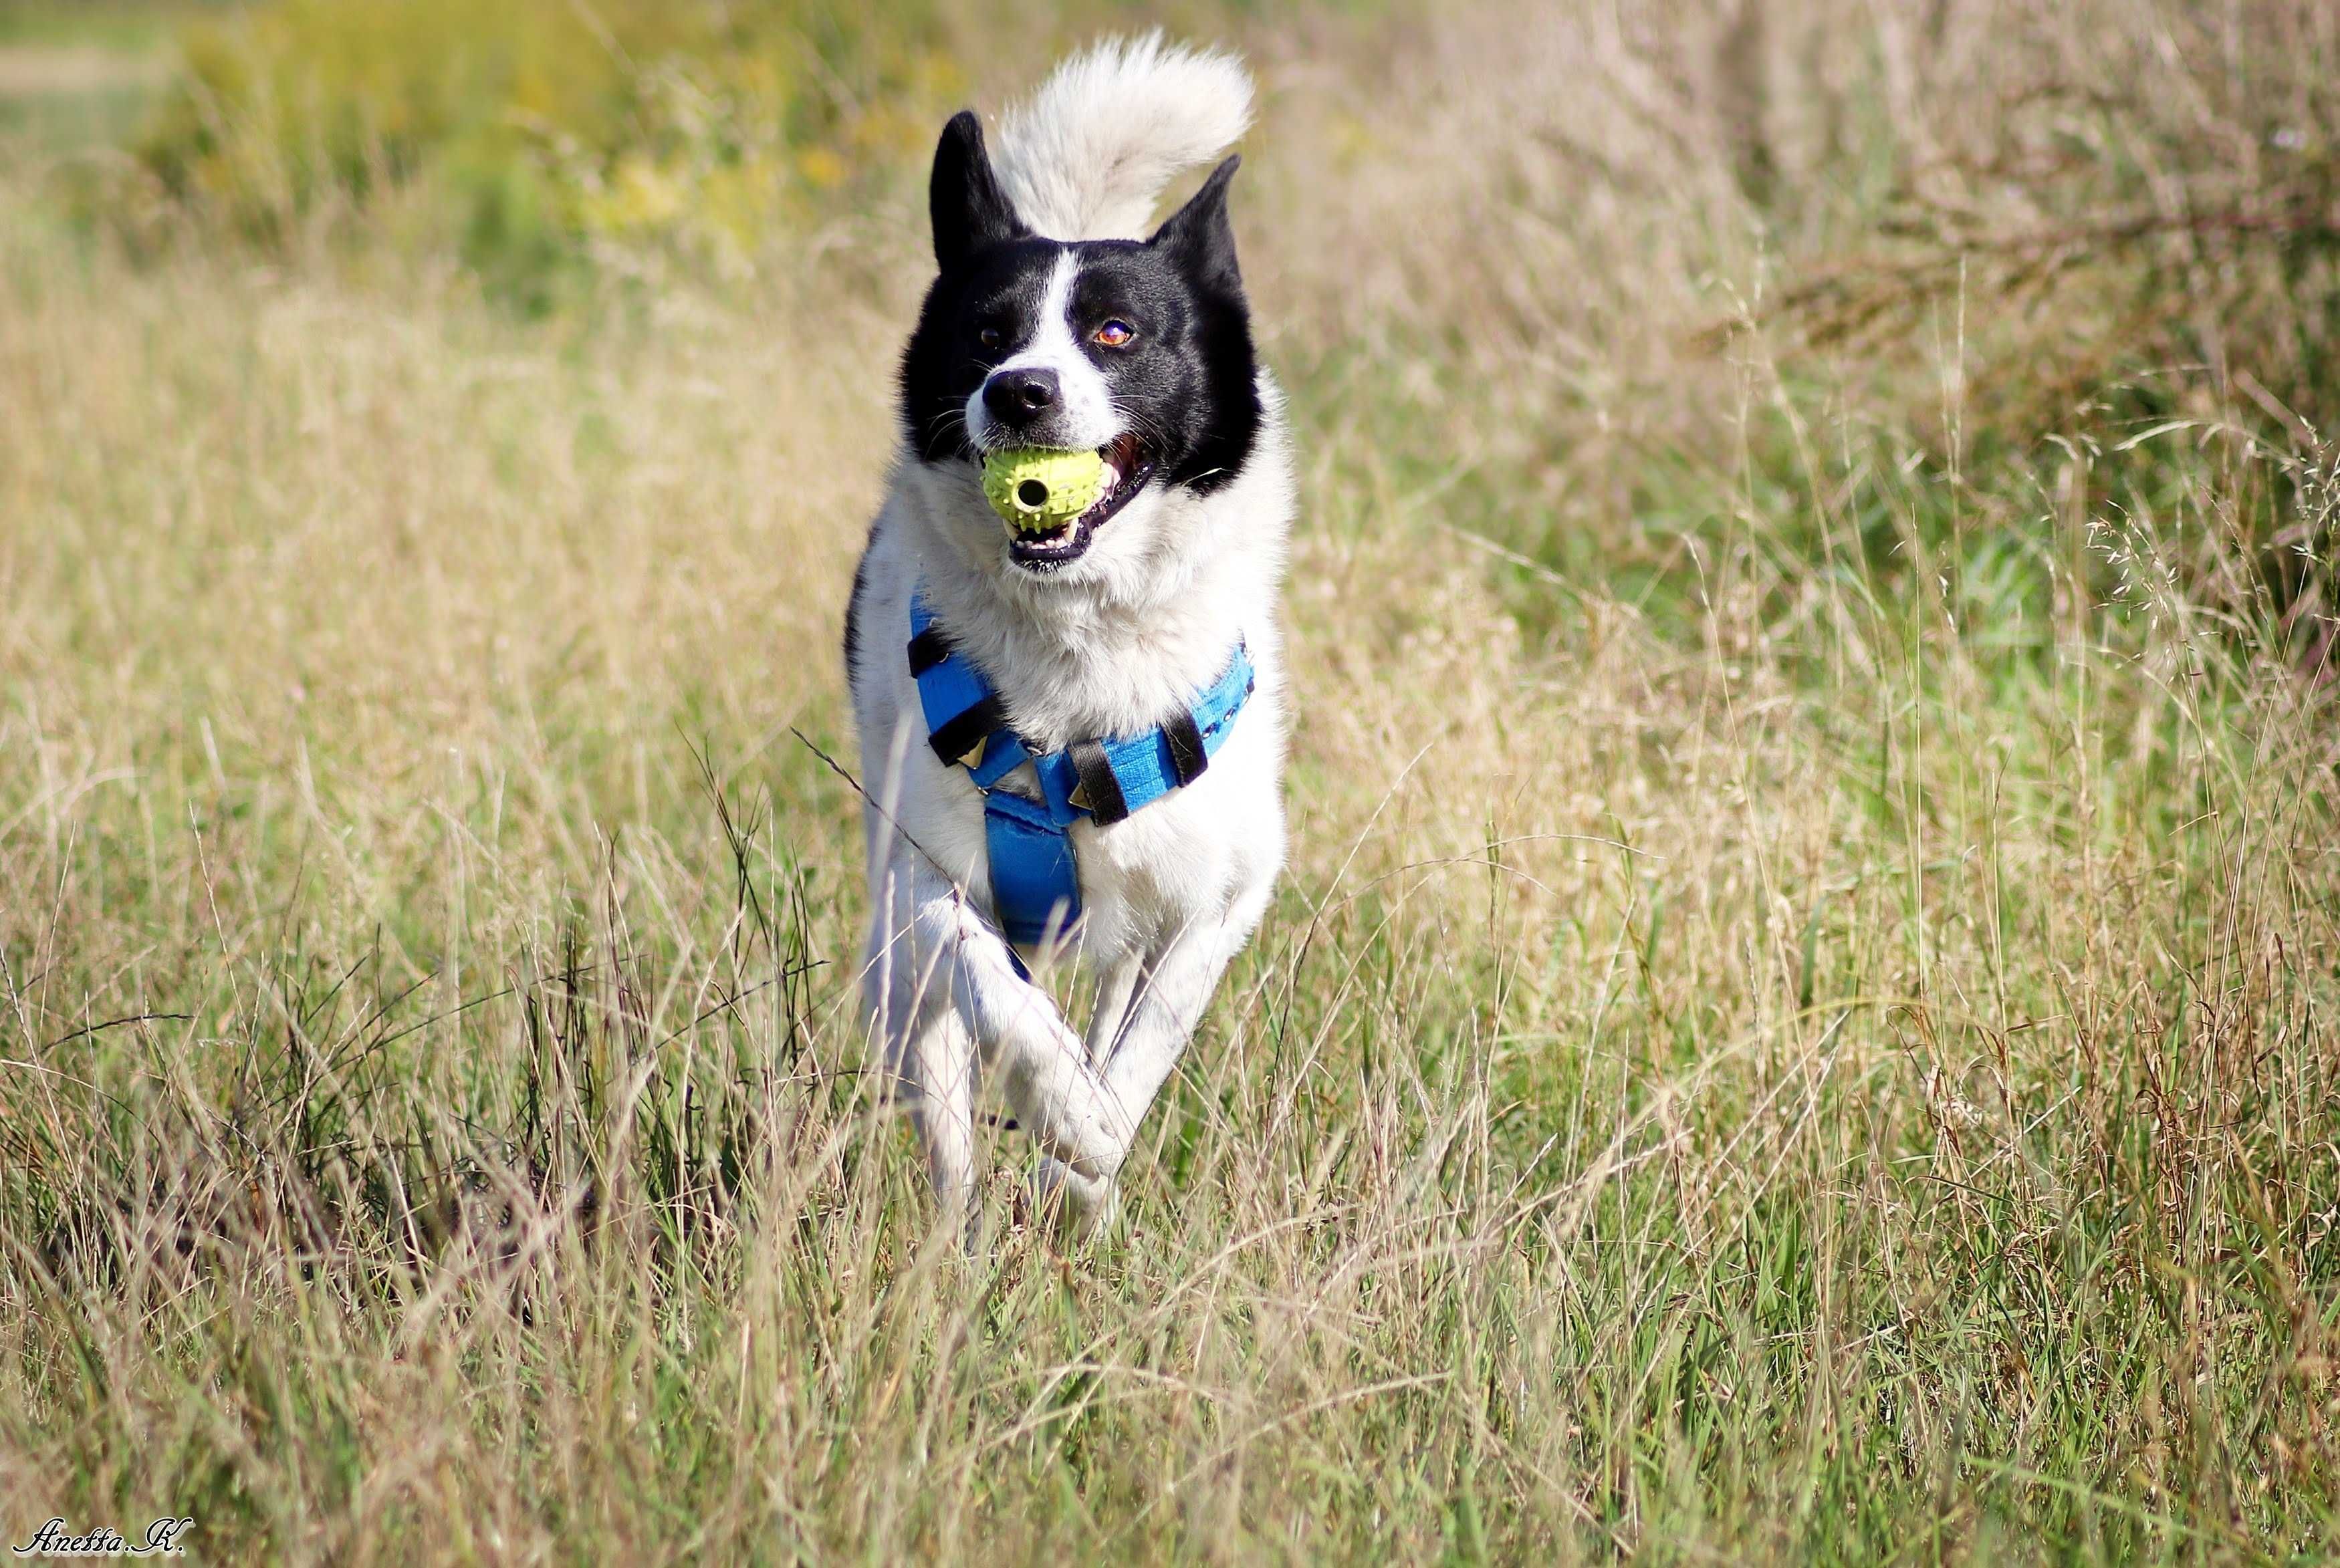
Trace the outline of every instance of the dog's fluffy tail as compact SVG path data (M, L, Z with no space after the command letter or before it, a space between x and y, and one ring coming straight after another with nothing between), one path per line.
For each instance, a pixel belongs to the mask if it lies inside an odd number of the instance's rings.
M1020 217L1037 232L1059 240L1143 238L1163 189L1177 173L1216 154L1241 136L1251 122L1252 81L1239 60L1230 54L1168 44L1158 31L1139 37L1105 40L1060 64L1026 105L1006 116L997 137L994 165Z

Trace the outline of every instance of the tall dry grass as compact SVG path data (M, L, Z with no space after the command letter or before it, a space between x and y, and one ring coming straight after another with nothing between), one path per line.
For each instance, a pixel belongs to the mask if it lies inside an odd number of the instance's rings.
M521 325L433 258L319 257L283 266L193 247L144 267L61 231L23 181L0 194L0 1527L193 1514L209 1560L929 1559L2264 1560L2328 1551L2335 1476L2335 731L2324 669L2332 499L2328 143L2334 25L2313 5L1770 5L1304 15L1246 25L1268 93L1239 197L1247 269L1301 421L1305 495L1289 597L1299 706L1293 873L1132 1163L1126 1231L1073 1253L1025 1226L1020 1145L998 1135L989 1247L972 1261L930 1234L915 1163L860 1065L850 970L860 903L851 793L792 732L845 755L836 619L888 448L889 361L923 280L914 199L772 250L757 276ZM1913 202L1962 179L1974 227L1911 232ZM2054 269L2018 271L2020 220L2067 234ZM2196 225L2209 194L2295 225Z

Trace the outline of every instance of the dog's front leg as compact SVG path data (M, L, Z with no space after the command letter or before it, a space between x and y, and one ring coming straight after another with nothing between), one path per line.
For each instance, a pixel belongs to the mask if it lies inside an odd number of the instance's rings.
M887 873L888 897L878 901L885 918L871 934L873 986L882 991L886 1015L917 1020L937 1008L948 1008L961 1020L1019 1123L1042 1149L1086 1176L1110 1177L1125 1154L1131 1131L1075 1034L1046 994L1018 974L1005 941L969 905L965 894L913 852L897 856Z
M1142 951L1131 952L1106 968L1098 984L1095 1007L1083 1040L1090 1064L1101 1072L1110 1058L1145 970L1148 955Z
M975 1214L977 1181L973 1122L976 1066L973 1040L950 1001L948 981L938 979L935 957L921 953L917 943L914 890L902 886L890 867L877 892L861 976L865 1007L878 1058L910 1111L943 1220L970 1223Z
M1263 883L1219 921L1188 926L1162 946L1147 962L1105 1058L1105 1083L1132 1138L1182 1056L1229 962L1248 940L1264 914L1273 883ZM1061 1201L1066 1219L1076 1228L1095 1228L1112 1215L1114 1171L1086 1173L1054 1159L1044 1160L1036 1181L1042 1201Z

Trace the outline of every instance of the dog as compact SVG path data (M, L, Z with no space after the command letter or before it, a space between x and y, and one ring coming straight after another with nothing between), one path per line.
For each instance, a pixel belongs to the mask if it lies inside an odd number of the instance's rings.
M1182 1055L1227 965L1258 927L1284 858L1285 695L1277 606L1295 490L1284 398L1256 357L1229 211L1232 156L1157 227L1152 212L1171 179L1219 155L1249 126L1252 84L1232 55L1168 45L1158 35L1106 42L1066 61L1000 129L995 152L971 110L947 123L935 153L928 197L937 272L899 364L900 449L849 596L844 656L860 747L871 914L860 987L873 1048L912 1117L941 1212L971 1227L979 1217L974 1101L987 1080L1043 1155L1033 1181L1041 1205L1075 1230L1095 1229L1115 1212L1115 1184L1145 1116ZM983 489L986 458L1030 449L1103 458L1095 503L1044 535L1006 526ZM1066 960L1095 973L1096 1001L1086 1032L1076 1033L1031 969Z

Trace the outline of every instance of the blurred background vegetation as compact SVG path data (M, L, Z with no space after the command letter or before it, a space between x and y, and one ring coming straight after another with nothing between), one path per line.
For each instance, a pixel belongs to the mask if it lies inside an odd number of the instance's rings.
M1099 27L1159 23L1284 54L1326 45L1351 73L1315 149L1333 168L1409 133L1443 148L1436 196L1401 178L1353 192L1352 213L1411 233L1364 265L1424 291L1417 358L1447 370L1441 400L1505 415L1504 429L1542 446L1477 468L1477 482L1540 487L1553 527L1532 554L1614 550L1572 504L1636 362L1669 400L1681 361L1751 340L1872 395L1879 413L1948 457L1936 392L1909 370L1953 333L1962 340L1958 439L1969 458L2030 444L2111 397L2121 418L2177 417L2205 387L2282 439L2340 388L2340 103L2309 8L2270 3L2089 37L2051 5L1889 8L1867 30L1773 4L1660 5L1593 31L1698 42L1641 79L1557 83L1484 59L1476 104L1416 66L1470 47L1476 23L1441 40L1437 9L1381 0L1011 5L994 0L521 0L485 6L448 0L0 0L0 122L45 128L53 193L79 223L140 257L233 242L260 256L451 257L493 301L534 315L633 282L736 281L915 197L937 118ZM1648 311L1650 280L1613 261L1662 222L1671 280L1701 291L1694 311ZM1641 185L1607 240L1562 221L1589 182L1597 202ZM1343 326L1408 330L1374 290L1359 288ZM1519 374L1556 340L1584 345L1612 339L1559 376ZM1670 338L1656 357L1618 350L1635 320ZM1567 276L1521 264L1558 251L1593 264Z
M279 249L346 232L353 220L390 225L407 244L447 244L501 300L541 311L593 269L634 273L671 258L736 276L774 229L802 222L812 201L854 195L857 182L898 164L927 136L932 106L962 88L930 5L791 0L671 5L654 0L530 0L488 6L442 0L361 5L342 0L282 0L250 5L106 7L102 1L84 13L94 35L136 37L142 26L168 35L175 58L123 144L126 160L96 163L74 194L84 212L144 249L165 245L182 224ZM22 7L18 35L70 35L65 6Z

